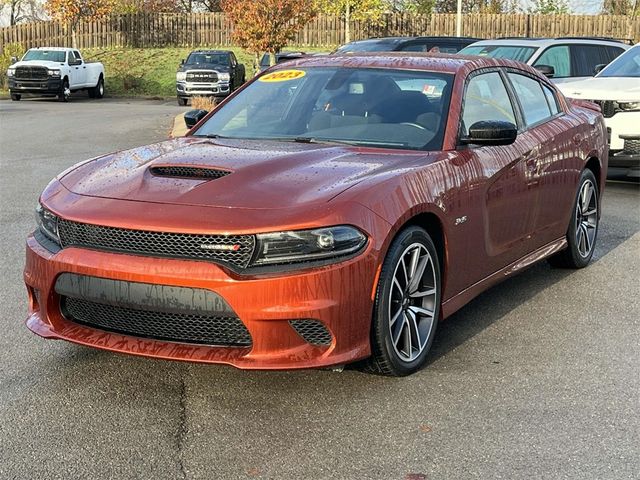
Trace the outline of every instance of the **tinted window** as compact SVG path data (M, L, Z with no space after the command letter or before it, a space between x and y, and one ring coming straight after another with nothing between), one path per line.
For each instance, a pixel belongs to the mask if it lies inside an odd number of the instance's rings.
M368 41L361 41L349 43L342 46L337 49L335 53L365 52L384 51L391 51L395 49L397 45L398 41Z
M602 64L607 64L610 62L624 51L622 48L597 45L571 45L571 53L573 68L572 76L593 76L595 72L595 66Z
M225 65L229 65L229 55L226 53L220 53L216 54L208 53L191 53L188 57L186 63L189 64L210 64Z
M640 77L640 46L635 46L614 60L614 61L598 74L598 77Z
M195 134L200 135L216 135L234 138L291 141L337 142L351 144L403 149L441 150L446 122L453 76L435 72L334 67L330 68L299 68L276 71L259 78L221 106L216 112Z
M562 46L556 46L548 48L534 63L535 66L542 65L548 65L554 67L554 74L553 78L571 77L571 69L569 47L565 45Z
M509 77L513 85L522 108L525 122L527 126L541 121L552 116L551 110L546 99L546 95L543 91L540 83L532 78L520 74L508 73Z
M501 76L498 72L492 72L475 76L470 80L467 86L464 99L461 135L465 136L468 135L468 129L475 123L479 121L507 121L516 124L514 110Z
M425 44L420 44L415 43L411 44L404 45L398 49L401 51L423 52L427 51L427 45Z
M543 84L542 86L543 90L552 115L559 113L559 109L556 95L555 94L552 89L547 86Z
M493 45L475 46L471 45L459 51L460 54L476 55L494 58L505 58L523 62L526 63L531 57L537 49L537 47L511 46L507 45Z

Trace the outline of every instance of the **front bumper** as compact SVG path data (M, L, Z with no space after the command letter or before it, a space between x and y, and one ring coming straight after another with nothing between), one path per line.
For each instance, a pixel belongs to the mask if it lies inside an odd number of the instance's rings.
M366 357L370 354L369 332L373 303L372 294L375 278L377 256L371 244L359 256L336 264L283 274L240 276L213 263L172 259L142 257L74 248L66 248L54 254L42 246L33 236L28 236L24 277L29 296L29 315L26 323L30 330L43 337L63 340L111 351L165 359L228 364L241 368L264 369L305 368L344 364ZM89 327L67 320L61 313L60 296L55 287L57 279L65 273L130 282L208 290L221 297L238 316L249 332L253 341L250 347L213 346L136 337ZM322 323L332 335L331 344L321 346L310 344L292 327L291 320L313 319Z
M14 78L10 78L8 84L10 92L21 94L25 93L46 94L58 94L61 88L61 78L53 78L38 80L22 80Z
M177 96L184 98L195 96L211 96L224 97L230 95L230 87L229 82L203 83L187 82L176 82L176 88Z

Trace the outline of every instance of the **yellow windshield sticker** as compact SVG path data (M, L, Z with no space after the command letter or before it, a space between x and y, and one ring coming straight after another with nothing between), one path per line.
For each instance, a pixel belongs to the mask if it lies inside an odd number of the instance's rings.
M288 70L282 70L273 72L265 75L259 78L259 81L266 82L281 82L293 80L301 78L306 75L306 71L290 69Z

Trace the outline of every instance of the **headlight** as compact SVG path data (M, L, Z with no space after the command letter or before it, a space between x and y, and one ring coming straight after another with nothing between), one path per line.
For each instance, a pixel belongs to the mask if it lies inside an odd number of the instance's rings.
M295 263L326 259L343 256L359 251L366 243L367 239L365 235L356 228L348 226L335 226L310 230L290 231L261 234L256 235L257 244L256 255L252 265L262 265Z
M36 209L36 219L40 232L44 234L48 238L56 243L57 245L61 245L58 233L58 217L49 211L43 208L39 203Z
M176 76L176 80L180 82L186 80L186 72L177 72Z
M225 72L218 74L218 78L220 81L227 82L230 80L230 74Z
M618 102L618 104L621 110L626 111L631 111L640 110L640 102L636 101L637 102Z
M7 71L7 76L9 77L13 77L15 74L15 68L9 68Z
M48 75L52 77L60 77L60 70L48 70Z

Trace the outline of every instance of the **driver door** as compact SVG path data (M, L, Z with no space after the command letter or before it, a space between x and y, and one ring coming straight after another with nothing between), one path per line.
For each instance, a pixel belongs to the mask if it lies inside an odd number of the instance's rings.
M72 89L84 87L86 85L86 81L87 73L86 66L82 60L81 56L79 52L74 50L69 53L69 64L71 72L70 85Z

